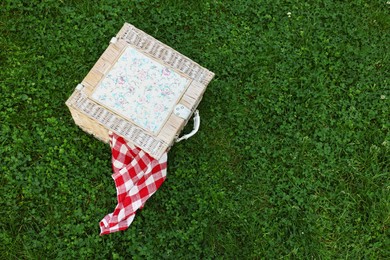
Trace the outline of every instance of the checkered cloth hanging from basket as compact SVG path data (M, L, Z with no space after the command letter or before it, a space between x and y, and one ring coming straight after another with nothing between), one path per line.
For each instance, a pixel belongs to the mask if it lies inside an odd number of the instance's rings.
M153 158L142 150L129 144L125 139L119 136L114 133L110 133L110 143L112 151L112 165L114 173L112 176L115 182L117 193L117 199L118 203L113 213L107 215L100 221L101 235L102 235L127 229L131 224L134 219L137 210L143 207L145 203L157 190L165 180L167 172L167 153L164 153L162 157L158 160Z

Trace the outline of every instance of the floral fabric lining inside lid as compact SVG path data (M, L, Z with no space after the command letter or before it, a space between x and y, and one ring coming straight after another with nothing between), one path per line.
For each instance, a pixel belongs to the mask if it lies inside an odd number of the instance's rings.
M154 134L158 133L168 118L174 107L189 85L191 80L163 65L144 54L131 47L127 47L112 68L103 78L92 94L92 98L102 105L111 109L120 115L132 121L140 127Z

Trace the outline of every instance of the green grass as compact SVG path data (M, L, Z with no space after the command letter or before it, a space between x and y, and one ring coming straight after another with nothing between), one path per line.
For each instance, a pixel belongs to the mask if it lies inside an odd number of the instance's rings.
M384 0L331 1L225 0L157 1L6 0L0 3L0 195L0 254L2 259L212 259L216 258L237 259L388 259L390 244L390 159L390 5ZM200 107L202 122L200 132L189 141L178 144L169 152L168 178L161 188L148 202L127 231L100 237L98 222L115 207L115 188L111 177L110 148L81 131L74 123L64 103L126 20L215 72L216 76L208 88Z

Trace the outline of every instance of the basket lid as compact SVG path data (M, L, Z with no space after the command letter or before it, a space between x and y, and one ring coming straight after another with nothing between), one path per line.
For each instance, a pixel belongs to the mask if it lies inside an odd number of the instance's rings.
M82 88L76 88L77 94L71 103L84 113L98 121L108 129L122 136L154 157L159 158L172 144L198 105L206 88L215 74L130 24L125 23L117 35L111 41L108 47L82 82ZM191 112L182 117L178 113L174 113L174 108L181 104Z

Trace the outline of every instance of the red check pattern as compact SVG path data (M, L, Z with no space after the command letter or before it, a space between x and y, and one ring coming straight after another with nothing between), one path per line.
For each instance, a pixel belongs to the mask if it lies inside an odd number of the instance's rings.
M110 142L112 153L112 165L114 173L112 176L116 186L118 203L113 213L107 215L100 221L101 235L102 235L127 229L131 224L134 219L136 211L144 206L145 202L152 196L166 179L167 170L167 152L158 160L154 159L142 150L126 142L124 138L119 136L114 133L110 134Z

